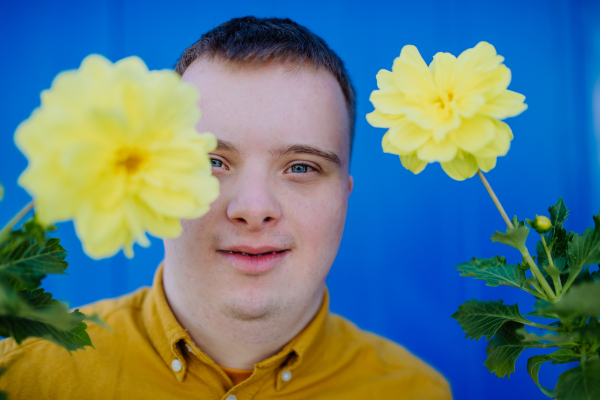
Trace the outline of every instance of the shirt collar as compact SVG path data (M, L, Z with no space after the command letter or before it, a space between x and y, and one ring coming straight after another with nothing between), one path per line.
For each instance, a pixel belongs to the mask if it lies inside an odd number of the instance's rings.
M169 306L164 292L163 279L163 264L161 263L157 269L154 278L153 285L143 304L142 316L146 330L151 341L156 350L178 381L182 382L185 377L187 367L179 345L180 340L186 343L193 343L187 332L178 322ZM289 370L295 369L308 359L315 357L320 353L320 349L325 345L329 323L329 296L327 288L325 288L321 306L314 318L301 332L280 351L275 355L255 365L259 368L271 368L278 369L282 367ZM201 351L198 357L206 363L216 367L214 361ZM278 390L284 383L279 378L277 384Z

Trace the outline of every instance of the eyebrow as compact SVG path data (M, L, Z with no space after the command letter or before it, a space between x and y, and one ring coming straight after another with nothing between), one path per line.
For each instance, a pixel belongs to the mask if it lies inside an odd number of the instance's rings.
M284 146L270 153L274 156L283 156L293 154L310 154L318 156L327 160L341 167L342 163L340 157L335 153L331 151L325 151L315 146L299 144L294 144L292 145ZM239 150L233 143L218 139L216 150L228 151L236 154L240 154Z
M323 158L329 161L334 163L340 167L343 166L340 157L335 153L331 151L325 151L315 146L298 144L293 145L285 146L271 152L275 156L281 156L293 154L310 154L318 156Z
M227 151L238 154L240 153L236 146L233 143L226 141L218 139L217 142L217 146L215 150L222 150Z

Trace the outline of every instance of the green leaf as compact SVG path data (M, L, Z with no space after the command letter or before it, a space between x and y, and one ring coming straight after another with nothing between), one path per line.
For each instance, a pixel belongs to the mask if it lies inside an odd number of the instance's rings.
M511 286L521 288L526 279L525 272L516 265L506 264L504 258L496 256L489 259L481 259L473 258L471 262L462 263L457 266L457 270L462 272L461 276L468 276L487 281L486 285L494 287L500 285Z
M42 280L47 273L64 274L68 264L64 260L67 254L66 250L60 245L58 238L45 238L43 228L34 221L28 221L22 230L12 232L7 240L0 244L0 277L9 280L15 289L26 289L33 290L40 286Z
M561 272L565 270L568 244L572 237L574 232L568 232L563 228L563 224L566 220L569 213L563 202L562 198L559 198L558 202L553 206L549 208L550 218L553 228L544 237L547 244L550 248L550 252L556 266ZM541 267L549 264L542 242L538 240L536 250L538 257L538 262Z
M553 207L552 205L548 210L550 214L550 218L551 222L554 227L562 227L562 224L566 221L569 211L564 204L562 196Z
M570 348L565 347L561 347L556 351L547 355L553 360L552 364L556 365L557 364L562 364L580 360L580 354L577 353Z
M598 283L600 282L600 270L597 270L591 274L591 276L597 284Z
M462 304L457 312L450 316L456 319L466 333L466 338L470 338L478 341L482 336L486 336L486 340L492 337L505 322L510 321L517 321L526 323L530 322L519 313L518 304L512 305L504 305L502 300L496 301L480 301L473 299Z
M533 342L544 341L562 345L574 345L571 338L568 334L549 332L542 335L536 335L538 334L528 332L525 328L523 328L516 331L521 336L523 340Z
M490 371L499 377L510 376L510 373L514 372L516 360L524 349L529 348L549 347L551 346L535 341L525 341L522 336L516 331L525 327L522 323L512 321L508 321L500 327L493 338L489 341L487 349L487 358L484 364Z
M600 399L600 358L595 358L581 363L579 366L566 371L560 375L556 390L557 398L567 400L595 400Z
M576 286L571 287L559 302L549 305L546 309L547 311L554 312L560 316L570 318L578 316L589 316L600 317L600 285L593 282L585 282Z
M514 217L512 222L514 227L507 229L506 233L502 233L498 231L494 234L493 234L491 238L493 242L499 242L518 249L522 249L525 245L526 240L529 232L529 228L521 221Z
M41 288L34 291L14 291L11 286L0 281L0 336L13 337L18 344L28 337L40 337L54 342L70 351L84 348L84 346L93 346L86 330L87 326L83 321L86 316L77 310L70 312L65 304L52 298L51 294L47 293Z
M588 265L600 263L600 214L593 217L595 225L595 228L588 228L580 237L578 234L574 234L568 246L568 251L570 270L570 274L578 274L583 267Z
M539 370L542 364L552 359L547 355L537 355L539 356L534 356L528 359L527 366L527 370L533 380L543 393L547 396L554 399L556 395L554 391L543 386L539 382Z

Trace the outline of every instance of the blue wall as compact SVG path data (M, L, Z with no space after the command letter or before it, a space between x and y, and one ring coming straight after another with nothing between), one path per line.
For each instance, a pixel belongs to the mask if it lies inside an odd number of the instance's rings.
M600 134L600 3L593 0L508 0L485 2L475 0L318 1L293 2L120 0L3 2L0 6L0 177L7 191L0 209L0 223L9 219L29 198L14 182L27 163L11 141L14 130L39 104L39 91L49 87L54 76L62 70L76 68L88 53L100 53L114 60L131 55L141 56L152 69L171 68L183 50L204 32L229 18L246 15L290 17L322 36L345 61L358 93L357 135L351 170L355 180L344 240L328 281L333 310L356 322L361 327L398 341L436 367L451 381L456 399L544 399L525 370L526 356L517 363L517 373L509 380L493 377L484 366L485 342L469 342L451 315L465 299L503 299L508 303L520 302L525 312L532 301L515 289L485 287L483 282L459 277L452 266L476 256L508 255L510 261L517 261L516 253L489 240L493 231L506 228L479 180L456 182L445 176L438 165L432 165L417 177L402 168L396 156L382 154L380 143L384 130L370 127L363 116L373 109L367 98L376 87L375 76L379 69L389 69L404 44L416 44L427 63L438 50L457 54L483 40L493 43L514 74L510 89L527 95L528 111L509 121L515 136L511 150L487 176L509 214L523 218L542 213L561 196L573 211L567 228L581 230L592 224L591 215L600 211L600 167L597 148ZM163 254L161 242L155 239L149 249L136 248L136 259L128 260L121 255L96 263L84 255L70 223L60 225L61 239L69 251L70 275L45 279L46 288L73 306L123 294L150 283L155 269ZM543 370L554 371L544 384L553 385L560 370L546 365Z

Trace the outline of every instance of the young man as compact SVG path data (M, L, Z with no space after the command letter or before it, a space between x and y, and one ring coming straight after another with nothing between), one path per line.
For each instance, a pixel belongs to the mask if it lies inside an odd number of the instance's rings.
M70 354L46 340L29 340L19 347L11 341L1 342L2 366L11 365L0 386L14 398L151 399L344 399L451 399L450 387L441 375L398 345L361 330L328 310L328 296L324 281L338 251L353 183L349 168L354 119L354 94L343 64L321 39L291 20L246 18L232 20L208 32L183 54L176 67L183 80L194 84L203 96L199 104L203 114L197 130L214 132L219 146L211 155L214 175L221 181L221 194L208 214L197 220L183 221L183 234L177 239L165 240L165 259L155 274L154 286L117 299L100 302L82 309L86 314L97 312L114 330L113 334L95 325L88 329L96 349Z

